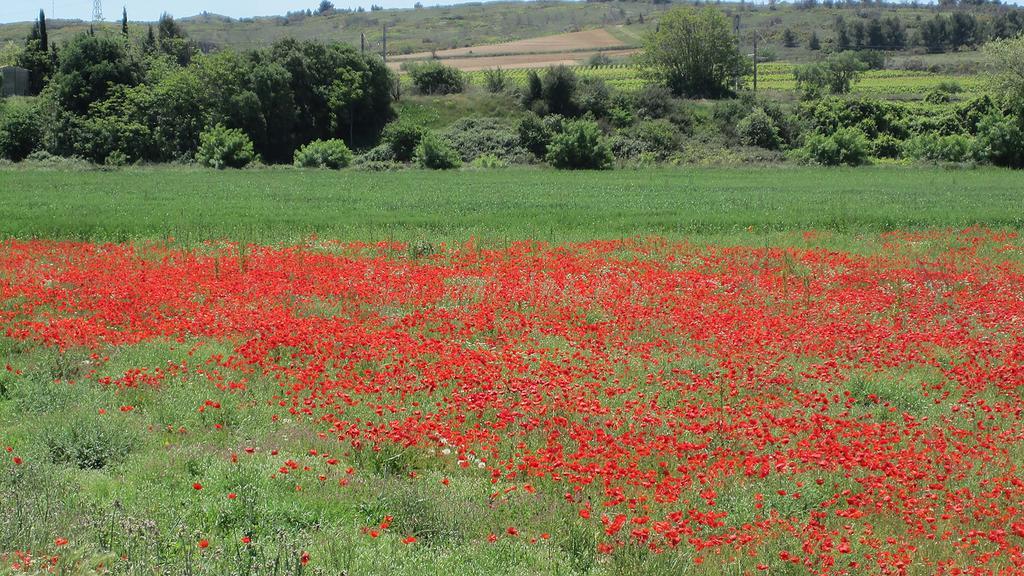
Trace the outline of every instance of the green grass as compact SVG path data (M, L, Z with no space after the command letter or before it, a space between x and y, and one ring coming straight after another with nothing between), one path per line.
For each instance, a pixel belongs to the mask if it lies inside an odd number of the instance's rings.
M1024 199L1019 172L996 169L959 170L883 167L852 169L798 168L672 168L602 172L561 172L536 168L478 171L435 172L416 170L385 173L310 171L275 169L218 172L198 169L164 167L101 171L0 170L0 237L77 239L99 241L173 238L187 244L214 238L229 238L261 243L294 242L312 234L345 240L464 241L471 237L492 242L529 238L557 242L653 235L675 238L699 236L724 240L738 236L749 243L749 226L757 233L820 230L849 234L872 233L889 229L981 225L992 227L1018 227L1024 224Z

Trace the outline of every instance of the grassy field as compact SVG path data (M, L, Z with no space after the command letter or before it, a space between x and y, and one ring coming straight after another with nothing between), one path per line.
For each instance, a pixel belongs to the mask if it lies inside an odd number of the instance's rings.
M472 236L488 242L527 238L557 242L650 235L680 238L689 235L730 235L754 226L759 231L829 230L846 234L936 226L1021 226L1024 222L1024 203L1018 172L994 169L967 170L884 168L862 169L781 168L624 170L607 173L571 173L526 168L492 171L429 172L419 170L385 173L297 171L289 169L225 172L180 168L146 168L111 171L70 172L8 169L0 171L0 205L4 205L0 236L116 241L173 237L185 243L224 237L261 243L295 241L312 234L347 240L463 241Z
M333 575L448 574L622 576L821 573L834 564L858 575L904 565L907 574L934 574L938 565L1012 570L1021 560L1024 518L1012 505L1024 496L1011 465L1024 457L1016 385L1006 367L1019 362L1023 310L1018 271L1024 260L1024 204L1019 173L1009 171L875 168L672 169L569 173L538 169L376 173L265 169L223 172L183 168L141 168L110 171L0 169L0 574ZM1001 538L949 546L974 531L1000 530ZM931 505L942 491L973 498ZM953 429L958 442L930 442Z

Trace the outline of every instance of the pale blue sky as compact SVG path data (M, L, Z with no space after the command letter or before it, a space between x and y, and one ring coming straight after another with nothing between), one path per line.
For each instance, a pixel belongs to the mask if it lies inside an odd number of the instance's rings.
M204 11L235 17L282 15L289 11L309 9L316 9L321 0L102 0L104 19L113 21L121 18L122 6L127 8L130 20L155 20L165 11L177 17L196 15ZM41 8L49 17L90 20L92 13L92 0L0 0L0 22L28 21L36 17ZM411 8L416 0L332 0L338 8L362 6L368 10L372 3L388 8L405 7ZM455 4L461 0L422 0L424 5Z

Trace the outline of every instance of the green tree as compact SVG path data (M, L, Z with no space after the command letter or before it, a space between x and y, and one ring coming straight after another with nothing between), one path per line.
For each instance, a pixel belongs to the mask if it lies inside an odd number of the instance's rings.
M833 94L844 94L849 92L853 84L868 66L852 51L830 55L825 61L801 66L794 69L794 75L798 89L804 99L812 99L820 97L826 92Z
M808 41L808 49L814 51L820 50L821 46L819 38L816 32L812 31Z
M49 42L44 11L40 10L38 21L34 23L30 33L25 42L25 49L17 55L15 65L29 70L29 93L34 95L40 93L53 74L55 63L54 55L49 53Z
M739 51L738 40L733 34L728 19L717 9L710 7L700 9L689 7L679 7L666 12L662 17L656 30L648 36L641 59L642 63L649 68L654 78L665 84L675 94L680 96L717 98L731 94L730 86L734 79L748 71L749 64Z
M1015 38L991 41L984 46L984 51L991 61L991 72L987 78L995 94L1001 95L1012 108L1019 114L1024 116L1024 32Z
M789 28L787 28L783 31L782 40L784 46L790 48L799 47L799 41L796 34Z
M59 69L51 82L61 105L75 114L86 114L90 104L104 99L113 86L120 85L132 86L141 82L142 72L140 64L132 55L126 42L122 38L81 34L72 39L63 50Z

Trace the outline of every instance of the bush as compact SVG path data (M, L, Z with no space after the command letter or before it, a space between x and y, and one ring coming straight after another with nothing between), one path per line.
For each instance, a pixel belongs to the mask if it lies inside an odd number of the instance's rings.
M509 166L508 162L492 154L484 154L479 156L472 161L472 166L476 168L487 169L504 168Z
M547 160L555 167L561 169L606 169L612 167L613 157L609 147L596 122L585 119L566 122L563 131L554 135L548 147Z
M484 86L487 92L492 93L500 93L504 91L509 87L511 83L506 72L500 68L488 69L483 72L484 80Z
M621 159L639 159L647 157L653 160L663 160L682 149L682 138L676 127L666 119L644 121L629 129L621 131L612 139L611 146L615 157Z
M778 129L772 119L763 108L755 108L751 113L740 121L737 126L737 134L741 143L745 145L759 147L767 149L777 149L780 145L780 139Z
M461 160L456 150L436 134L428 131L424 134L415 150L415 157L419 165L424 168L441 170L455 168L461 166Z
M866 136L861 130L854 128L840 128L830 135L814 134L807 141L802 151L807 160L828 166L835 166L842 165L857 166L867 163L869 156L869 143Z
M561 117L556 115L549 116L543 119L532 113L523 117L519 122L516 129L520 146L528 151L538 158L544 158L547 153L548 147L555 132L561 131Z
M903 152L906 157L916 160L939 162L965 162L972 159L975 143L972 138L962 135L954 135L942 136L932 133L916 136L906 141L903 147Z
M16 162L23 160L37 149L40 138L41 127L36 113L32 108L24 107L20 107L12 109L8 109L0 119L0 157Z
M353 155L343 140L332 139L330 140L316 140L296 150L294 157L294 163L296 167L338 169L346 167L351 163Z
M986 116L979 122L976 143L977 155L982 159L998 166L1017 168L1024 168L1024 121L1019 117L1012 115L1005 116L997 112L993 112Z
M639 91L633 98L633 107L638 117L652 119L664 118L670 115L674 111L675 105L675 100L670 90L664 86L653 84L649 84Z
M444 65L436 61L430 61L421 63L414 63L407 66L407 70L417 91L422 94L450 94L463 92L465 87L465 80L463 75L459 70Z
M895 159L901 156L903 148L903 142L888 134L881 134L871 143L872 149L872 155L878 158L888 158Z
M541 87L541 98L544 104L544 114L558 114L564 116L571 116L577 113L576 94L579 83L575 74L569 67L562 65L549 67L542 78Z
M453 146L463 162L470 162L482 155L491 155L508 162L522 162L526 160L527 152L521 145L516 129L499 119L489 118L464 118L453 123L440 136Z
M81 414L74 418L64 419L59 423L46 427L45 443L50 460L58 464L69 464L81 469L100 469L124 459L134 448L137 443L136 435L113 415L104 416L89 414Z
M412 160L416 149L427 130L423 126L404 120L399 120L386 125L382 133L381 141L390 148L394 159L400 162L408 162Z
M583 113L589 112L596 117L606 117L610 108L611 94L606 84L602 79L596 78L584 78L579 82L576 95L577 109Z
M214 127L203 131L200 135L200 144L195 157L199 163L206 166L219 169L230 168L244 168L256 160L252 142L246 134L238 129L230 129L219 124Z

